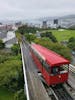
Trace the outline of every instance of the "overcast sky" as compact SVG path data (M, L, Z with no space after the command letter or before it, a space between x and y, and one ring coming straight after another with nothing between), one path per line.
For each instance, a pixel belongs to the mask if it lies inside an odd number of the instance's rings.
M50 16L60 16L70 14L75 14L75 0L0 0L0 19L11 19L9 20L14 19L25 19L36 18Z

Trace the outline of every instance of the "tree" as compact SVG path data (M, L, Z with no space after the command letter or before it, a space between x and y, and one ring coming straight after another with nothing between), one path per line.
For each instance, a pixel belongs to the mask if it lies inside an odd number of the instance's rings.
M75 38L73 37L72 36L69 40L68 45L67 45L70 49L75 51Z
M68 43L68 46L70 49L75 51L75 42L72 42Z
M24 90L22 89L20 90L15 93L14 100L27 100L25 94L24 95Z
M18 32L16 32L16 36L18 40L19 43L22 42L22 34L21 34Z
M24 79L22 65L21 58L21 54L20 53L16 56L6 52L3 50L1 50L0 55L0 87L6 88L11 92L17 92L18 90L18 97L20 98L14 100L25 100L24 95L24 90L23 92L24 84ZM19 46L20 45L15 44L15 46L18 46L17 48L19 48ZM16 50L13 51L16 52ZM18 53L18 49L17 50Z
M44 32L46 33L42 33L41 36L42 37L47 37L53 42L57 42L57 41L56 37L51 33L53 32Z
M18 55L20 51L20 49L19 44L14 44L11 48L12 51L14 55Z
M25 36L28 41L30 42L35 40L36 38L35 34L26 34Z
M69 44L71 42L75 42L75 38L73 37L72 36L69 40Z
M38 30L40 29L38 28L26 25L24 25L18 28L18 32L22 34L23 35L25 33L36 33L37 29Z
M0 49L2 49L6 46L5 45L1 39L0 40Z

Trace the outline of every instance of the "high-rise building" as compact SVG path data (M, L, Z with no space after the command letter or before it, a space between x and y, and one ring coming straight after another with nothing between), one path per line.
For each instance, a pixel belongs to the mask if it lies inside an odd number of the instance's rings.
M47 28L47 21L43 21L42 29L43 28Z
M58 19L54 19L54 24L58 24Z

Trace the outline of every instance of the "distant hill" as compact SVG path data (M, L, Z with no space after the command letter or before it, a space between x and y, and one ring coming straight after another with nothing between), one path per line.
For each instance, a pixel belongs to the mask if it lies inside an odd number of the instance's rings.
M37 20L42 21L50 21L54 19L58 19L60 17L55 16L53 17L42 17Z
M60 17L60 19L75 19L75 15L68 15Z
M75 25L72 25L68 28L73 29L75 30Z
M43 21L44 20L49 21L55 19L60 19L58 20L63 19L61 20L66 19L75 19L75 15L68 15L64 16L60 16L62 17L58 16L48 17L42 17L37 20Z
M64 26L68 28L73 25L74 27L75 23L75 14L71 15L69 15L63 16L59 17L61 16L48 17L39 18L38 20L41 21L47 21L51 22L55 19L58 19L59 20L59 24L63 26L62 27Z

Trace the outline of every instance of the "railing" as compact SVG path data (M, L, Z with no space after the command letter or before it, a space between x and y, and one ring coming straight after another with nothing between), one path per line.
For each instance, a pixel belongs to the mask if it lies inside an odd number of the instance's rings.
M69 70L74 73L75 73L75 66L70 64L69 65Z
M22 44L20 44L22 57L23 69L24 75L24 79L26 92L27 100L31 100L30 99L29 93L27 80L26 69L24 62L23 50L22 49Z

